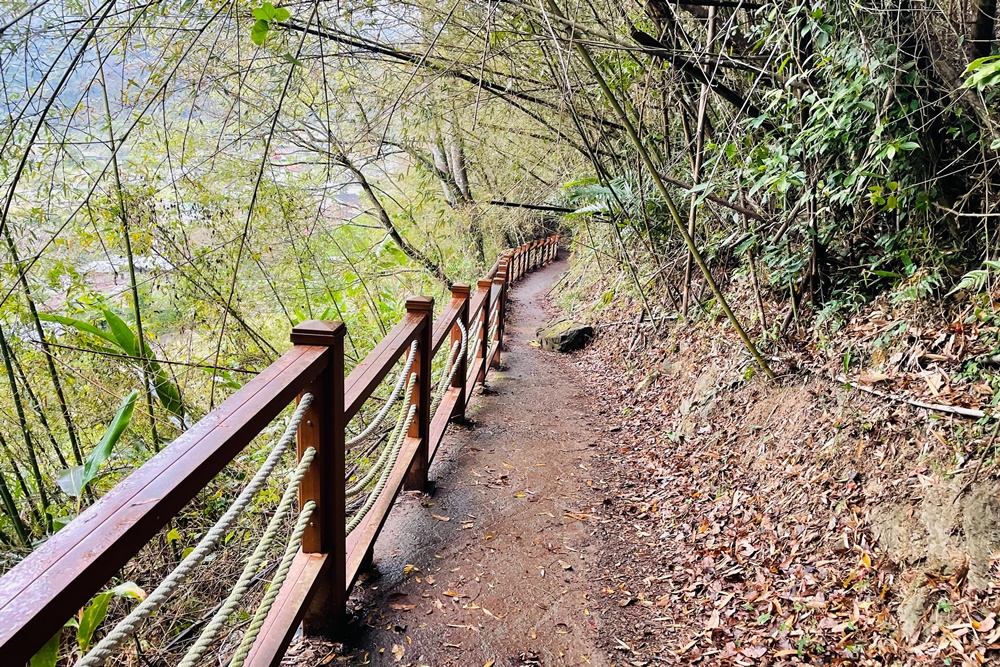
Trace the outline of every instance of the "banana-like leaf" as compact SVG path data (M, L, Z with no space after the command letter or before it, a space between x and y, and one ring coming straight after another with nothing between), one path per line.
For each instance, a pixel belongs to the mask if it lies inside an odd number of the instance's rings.
M60 642L62 632L61 629L30 659L29 667L57 667Z
M84 609L80 619L77 635L78 644L82 652L86 653L89 649L94 634L106 616L109 603L112 596L112 591L107 591L97 595L88 607Z
M119 346L128 356L135 357L139 357L135 336L127 324L111 311L104 308L103 313L116 342Z
M88 484L96 478L101 466L108 458L131 420L137 395L134 390L122 403L107 429L104 435L87 458L84 466L74 466L66 470L58 477L57 481L61 489L71 497L79 498Z
M138 337L121 318L108 309L103 309L102 313L108 326L108 331L103 330L85 321L69 317L44 314L39 315L41 319L72 327L84 333L92 334L114 345L116 349L109 349L105 347L93 346L97 350L113 355L122 354L130 358L136 365L144 366L151 378L151 388L164 408L179 418L181 424L185 423L185 412L179 390L159 364L152 360L153 354L148 344L144 341L142 346L143 354L139 354Z
M82 332L91 334L99 337L117 346L117 341L111 333L102 330L85 321L79 319L63 316L41 313L38 318L44 321L57 323L74 328Z
M151 378L152 388L165 409L183 420L184 416L184 411L179 392L176 386L157 362L151 360L153 356L151 348L143 341L143 354L139 354L137 337L123 320L109 310L105 309L104 314L106 320L120 346L131 357L141 357L145 360L146 368Z

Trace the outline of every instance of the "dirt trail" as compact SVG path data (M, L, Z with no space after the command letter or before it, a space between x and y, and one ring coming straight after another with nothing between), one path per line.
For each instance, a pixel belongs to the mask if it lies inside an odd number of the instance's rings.
M504 368L491 374L486 395L473 399L469 425L452 427L430 472L437 491L430 497L406 493L398 501L375 548L374 573L359 584L354 596L359 618L356 634L345 645L350 664L455 666L512 665L609 665L596 646L599 618L595 603L598 547L586 520L596 494L587 487L595 435L589 402L579 372L567 357L531 346L536 329L549 318L547 292L567 267L558 261L530 275L511 290Z

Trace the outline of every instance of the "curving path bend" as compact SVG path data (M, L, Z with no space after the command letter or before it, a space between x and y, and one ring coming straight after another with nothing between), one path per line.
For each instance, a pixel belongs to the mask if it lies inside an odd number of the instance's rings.
M589 525L590 504L599 500L586 482L600 473L591 471L591 448L595 443L595 427L583 383L569 357L541 350L532 343L535 332L553 313L546 294L567 268L561 259L525 277L510 293L504 368L491 374L489 388L471 403L468 425L451 427L430 473L437 486L434 495L402 494L375 548L374 568L358 585L352 597L358 615L341 657L292 646L286 664L349 664L477 667L517 665L611 665L596 643L600 619L594 599L599 595L598 548Z

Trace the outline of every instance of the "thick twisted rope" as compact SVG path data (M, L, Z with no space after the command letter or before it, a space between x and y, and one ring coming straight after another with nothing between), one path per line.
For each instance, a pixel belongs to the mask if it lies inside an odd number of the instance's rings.
M470 363L475 357L478 351L479 336L482 328L482 319L477 316L475 324L472 329L472 330L468 336L468 340L474 343L468 346L467 358Z
M345 497L349 499L360 496L364 491L365 487L376 477L386 464L398 435L400 427L412 398L416 376L414 375L409 380L401 409L395 425L377 461L361 479L345 491Z
M197 667L201 659L214 641L230 617L238 608L240 601L249 588L256 573L265 563L271 546L296 500L299 485L316 453L314 448L310 447L303 452L300 460L294 471L282 497L258 545L251 555L234 587L220 608L202 631L197 640L181 660L178 667Z
M383 421L401 392L410 373L416 356L417 341L412 341L410 348L409 353L403 368L393 389L393 390L380 411L369 425L360 433L347 441L346 446L350 448L366 439Z
M461 321L456 321L456 324L459 328L461 335L460 340L454 343L445 369L434 396L431 406L430 412L432 416L436 415L438 409L449 387L451 386L459 367L458 360L465 355L468 342L467 336L467 332Z
M416 414L417 405L410 405L405 421L401 423L402 427L396 435L396 440L393 444L389 459L376 485L369 494L364 505L348 522L346 526L346 534L350 534L362 521L373 506L383 490L400 452L408 429Z
M310 500L303 506L295 526L286 545L283 557L267 590L230 662L229 667L242 667L262 627L271 608L276 600L302 542L303 535L316 506L315 502Z
M178 587L184 583L193 569L211 554L252 500L264 485L285 452L293 442L299 425L313 398L312 393L303 395L282 435L258 471L229 508L193 549L131 613L122 620L96 645L76 662L74 667L100 667L120 650L121 646L136 633L143 622L160 608Z
M488 341L496 341L499 328L499 322L495 321L491 323L488 335Z

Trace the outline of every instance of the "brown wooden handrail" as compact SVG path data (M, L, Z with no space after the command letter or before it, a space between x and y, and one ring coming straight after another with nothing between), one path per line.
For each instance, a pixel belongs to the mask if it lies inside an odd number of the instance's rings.
M5 664L22 665L110 580L295 398L308 391L314 398L298 429L298 452L312 446L317 453L299 489L300 506L311 500L317 507L299 553L246 663L257 667L277 665L298 624L304 621L307 633L336 629L342 621L346 599L383 526L394 501L403 486L419 489L427 484L427 472L450 420L463 417L475 385L485 381L490 368L498 364L503 341L508 286L516 279L556 257L558 236L552 235L501 253L488 275L473 288L455 284L450 298L435 321L432 298L411 297L404 317L345 379L343 342L346 328L340 323L307 321L292 329L293 348L110 491L0 579L0 652ZM345 435L347 426L416 340L414 404L418 413L380 496L357 528L345 537ZM453 342L461 340L459 322L470 335L479 321L481 334L467 343L475 353L471 364L460 354L458 369L435 414L431 415L431 360L439 353L449 354ZM495 311L498 316L495 337L491 338L490 322Z
M0 652L11 665L23 665L51 637L174 516L268 424L329 364L327 347L296 346L132 474L0 578Z

